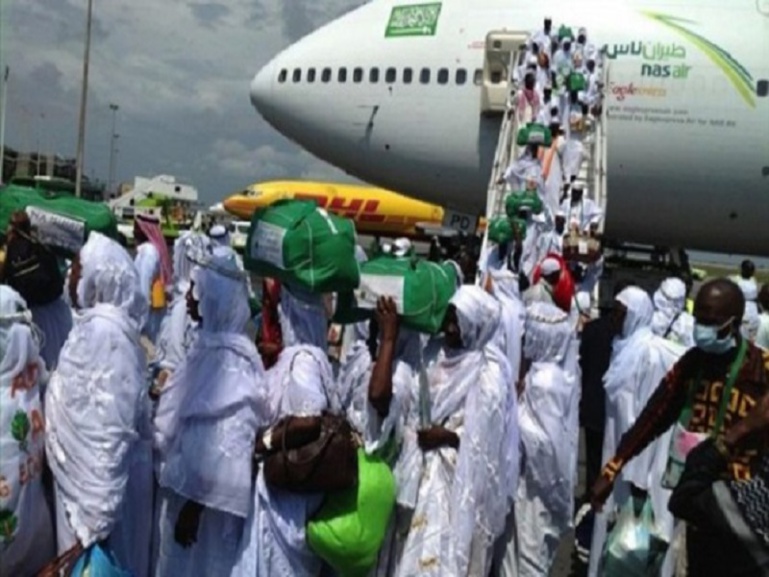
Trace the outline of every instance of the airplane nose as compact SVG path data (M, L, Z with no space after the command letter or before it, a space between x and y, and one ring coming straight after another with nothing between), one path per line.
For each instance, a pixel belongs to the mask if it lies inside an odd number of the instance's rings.
M272 100L273 79L275 67L274 61L270 61L256 74L251 83L250 88L250 96L252 104L262 115L264 115Z

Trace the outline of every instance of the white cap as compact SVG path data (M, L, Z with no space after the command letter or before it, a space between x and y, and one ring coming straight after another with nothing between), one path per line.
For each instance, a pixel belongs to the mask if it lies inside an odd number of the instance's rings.
M561 265L559 261L551 257L548 257L542 262L541 267L541 271L543 275L547 276L561 271Z
M209 231L209 236L212 238L219 238L224 237L227 233L226 229L222 224L217 224L212 227Z
M579 35L583 35L587 36L587 29L584 27L580 27L578 30L578 37Z
M410 251L412 246L411 242L408 238L403 237L395 240L393 244L393 254L397 257L402 257L407 256Z
M533 55L529 57L527 61L527 64L532 65L537 65L538 63L538 57Z

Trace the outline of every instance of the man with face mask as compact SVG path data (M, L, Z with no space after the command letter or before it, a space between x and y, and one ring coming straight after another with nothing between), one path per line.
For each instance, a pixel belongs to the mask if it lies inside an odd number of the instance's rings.
M594 45L588 42L588 37L586 28L583 27L578 29L576 44L574 48L575 53L578 53L582 55L583 59L593 58L596 53L596 49Z
M543 29L536 32L531 38L531 42L537 44L543 52L550 54L551 41L550 37L553 31L552 28L552 18L546 17L544 20L544 25Z
M540 112L541 106L541 101L536 82L536 71L528 70L524 79L524 87L518 93L516 110L517 118L519 123L527 123L537 118Z
M527 181L533 180L541 184L542 176L542 166L539 156L539 145L535 144L529 144L519 158L513 161L497 184L504 184L506 181L513 191L520 191L525 189ZM538 185L537 188L542 189Z
M561 203L561 210L566 216L566 221L568 230L576 229L580 233L597 232L599 226L603 217L603 212L596 202L589 198L584 198L584 189L580 184L575 184L572 188L571 192L567 198Z
M651 443L678 423L690 435L714 436L721 439L769 390L769 355L743 339L739 332L746 303L742 291L734 282L726 279L717 279L702 286L695 302L695 348L687 352L664 378L633 425L622 437L612 458L608 460L600 477L591 490L591 503L599 510L611 493L616 479L636 456L642 454ZM752 438L729 454L726 478L739 481L751 479L762 455L769 449L769 438L764 434ZM720 550L709 542L715 535L687 526L686 537L689 575L712 575L707 570L715 563L708 553ZM715 431L717 422L722 424Z

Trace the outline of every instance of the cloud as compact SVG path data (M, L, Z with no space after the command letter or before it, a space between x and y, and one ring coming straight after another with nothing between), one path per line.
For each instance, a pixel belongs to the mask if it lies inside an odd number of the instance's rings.
M252 76L277 52L306 33L358 5L362 0L230 0L226 2L199 0L133 0L129 2L95 2L89 83L85 168L87 175L107 180L113 115L108 104L119 104L116 120L118 137L117 180L130 182L133 177L169 173L198 187L204 201L216 201L223 194L263 178L350 178L306 153L272 130L256 113L249 102L248 87ZM85 25L85 0L26 0L2 4L1 57L11 67L6 142L11 147L75 156Z

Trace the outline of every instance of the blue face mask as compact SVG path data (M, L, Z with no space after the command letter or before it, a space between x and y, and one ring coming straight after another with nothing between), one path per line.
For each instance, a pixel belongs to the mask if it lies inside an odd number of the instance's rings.
M738 345L733 334L719 340L718 333L731 324L734 319L730 319L728 322L719 327L715 326L709 326L696 323L694 329L694 339L697 347L705 353L722 355Z

